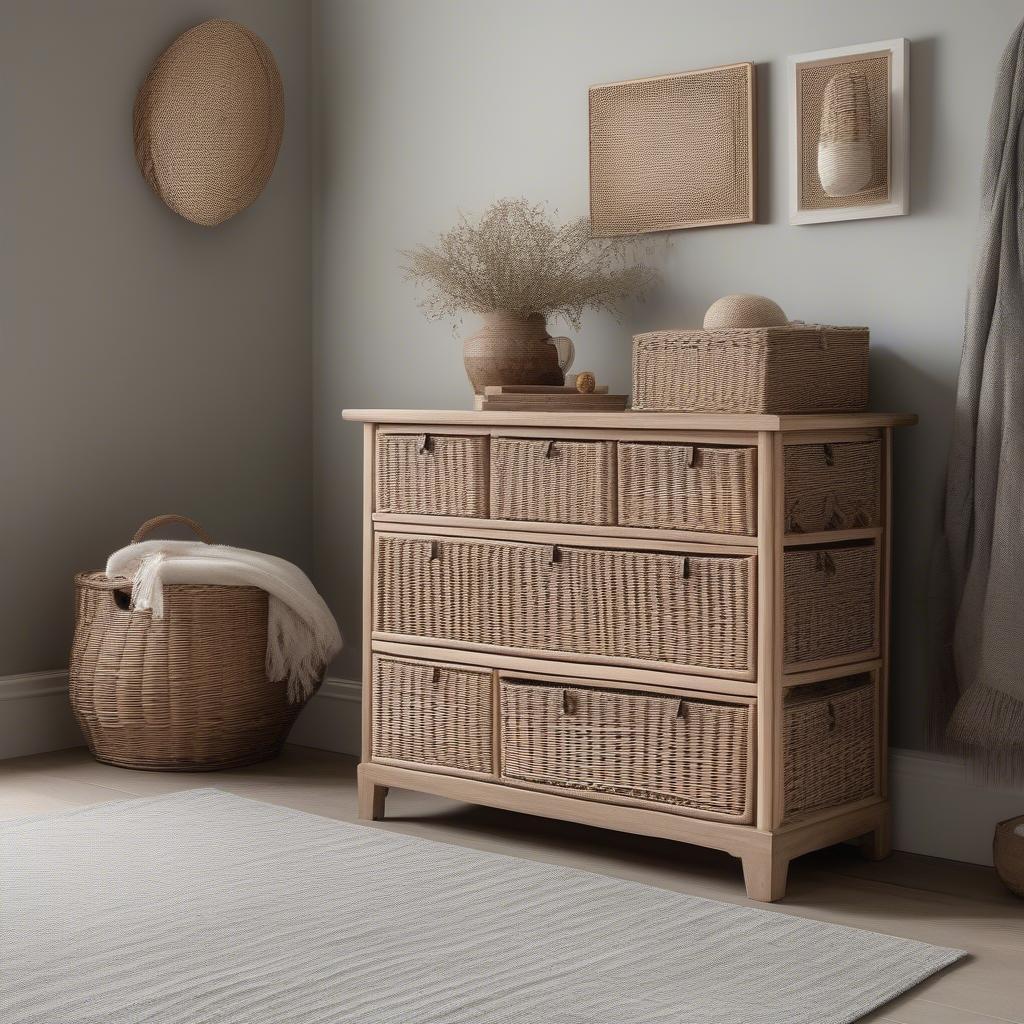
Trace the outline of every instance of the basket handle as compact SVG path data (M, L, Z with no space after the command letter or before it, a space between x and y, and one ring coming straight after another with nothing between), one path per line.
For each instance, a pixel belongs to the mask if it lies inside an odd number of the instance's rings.
M143 523L136 531L132 538L132 543L137 543L153 530L168 523L178 523L189 527L199 538L203 543L212 544L213 542L209 534L196 522L190 518L176 514L164 514L152 518Z

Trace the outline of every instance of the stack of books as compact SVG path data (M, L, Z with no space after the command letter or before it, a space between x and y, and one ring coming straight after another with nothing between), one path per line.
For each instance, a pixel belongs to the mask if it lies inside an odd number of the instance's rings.
M628 403L628 395L608 394L608 386L598 386L593 393L581 393L572 386L514 385L485 386L484 395L474 395L474 408L478 411L573 411L606 412L625 411Z

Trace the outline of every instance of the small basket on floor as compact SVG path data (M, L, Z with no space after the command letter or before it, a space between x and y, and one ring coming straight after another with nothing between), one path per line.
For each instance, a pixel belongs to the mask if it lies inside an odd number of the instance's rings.
M131 610L131 581L107 576L101 571L76 575L76 620L70 663L70 695L72 708L93 755L102 762L133 769L173 771L204 771L248 765L277 755L305 702L289 703L286 682L269 680L265 669L268 620L268 594L255 587L212 585L164 585L164 617L156 620L149 611ZM166 514L143 523L132 539L139 542L150 530L169 522L184 523L206 543L212 543L200 526L185 517Z
M993 860L997 874L1009 890L1019 897L1024 898L1024 835L1016 830L1024 825L1024 814L999 823L996 827L993 846Z

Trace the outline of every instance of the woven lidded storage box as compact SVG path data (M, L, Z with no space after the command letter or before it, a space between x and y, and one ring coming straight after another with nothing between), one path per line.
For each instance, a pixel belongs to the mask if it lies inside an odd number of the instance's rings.
M442 767L493 776L492 695L492 672L447 665L378 656L374 658L372 744L373 760L391 760Z
M868 401L868 357L869 335L867 328L826 326L795 322L786 326L720 330L680 330L635 335L633 350L633 406L634 410L760 413L852 412L866 409Z
M871 674L862 674L788 689L783 709L784 793L785 820L789 820L815 811L856 801L874 795L878 787L878 711L875 685Z
M259 588L215 585L164 585L164 617L156 620L149 611L131 610L131 582L89 571L75 576L76 616L69 675L71 706L93 755L100 761L128 768L173 771L202 771L256 763L278 754L305 701L290 703L285 682L269 680L265 671L269 596ZM141 540L150 530L171 520L188 524L208 544L209 537L192 521L180 516L160 516L142 525L132 541Z
M698 700L662 694L502 680L500 693L502 777L541 787L582 790L599 796L605 794L633 801L651 802L697 816L744 822L751 820L752 732L755 713L750 702Z

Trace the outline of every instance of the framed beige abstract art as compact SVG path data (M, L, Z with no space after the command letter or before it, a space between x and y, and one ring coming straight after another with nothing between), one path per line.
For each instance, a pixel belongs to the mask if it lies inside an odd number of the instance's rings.
M796 55L789 58L790 172L790 224L801 224L902 215L908 213L909 169L909 44L903 38Z
M755 217L755 100L754 69L752 63L740 63L684 73L594 86L589 90L590 164L590 212L594 236L603 237L751 222Z

